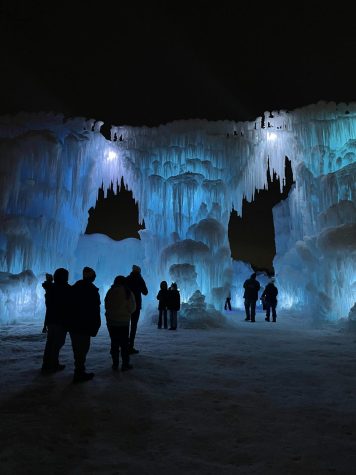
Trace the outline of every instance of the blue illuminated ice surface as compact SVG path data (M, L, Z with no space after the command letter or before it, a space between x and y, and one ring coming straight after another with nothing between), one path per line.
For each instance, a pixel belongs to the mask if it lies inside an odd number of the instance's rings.
M187 301L197 289L202 293L209 308L221 308L221 302L231 290L233 306L242 307L242 284L252 271L246 263L232 261L227 231L232 204L240 212L243 195L252 200L254 190L266 185L267 161L282 179L286 156L291 160L295 183L288 198L273 209L277 252L274 263L279 291L279 306L318 318L337 319L356 315L351 309L355 302L356 211L355 204L356 104L321 103L292 111L266 112L263 121L244 122L191 120L174 122L155 128L118 126L111 129L111 140L106 140L100 131L103 122L79 118L66 120L61 115L24 113L11 117L1 117L0 188L0 316L2 323L22 318L35 318L43 316L43 291L41 284L45 272L53 272L58 266L70 269L70 283L79 278L83 267L89 265L97 270L97 283L103 296L117 274L129 274L132 264L140 264L150 292L145 301L146 310L156 306L155 299L161 280L178 281L183 301ZM103 182L105 188L123 176L139 204L140 220L145 219L146 230L140 231L141 240L132 239L116 242L103 235L85 235L89 208L94 205L98 189Z

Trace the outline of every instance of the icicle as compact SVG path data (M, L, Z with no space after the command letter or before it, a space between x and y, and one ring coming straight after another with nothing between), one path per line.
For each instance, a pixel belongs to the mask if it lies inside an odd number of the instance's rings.
M348 228L339 227L356 222L351 208L355 201L356 104L321 103L293 111L268 111L252 122L209 121L203 120L177 121L156 128L112 126L110 142L99 133L104 122L91 119L77 118L64 120L63 115L22 113L12 117L0 117L0 186L0 240L1 270L14 274L30 268L36 276L60 266L73 267L76 274L86 255L81 246L93 253L96 248L82 234L86 227L88 209L95 204L99 186L103 185L105 189L122 177L139 205L139 220L145 220L146 230L141 232L141 242L129 251L126 244L105 243L110 252L100 251L100 259L94 261L100 269L103 288L111 283L114 266L106 262L125 249L125 267L130 259L142 259L152 286L157 285L162 272L168 280L170 266L178 263L187 266L190 282L195 282L209 303L213 302L218 288L224 288L226 275L231 266L227 240L227 227L232 204L240 215L243 196L251 200L256 189L267 187L267 162L280 179L282 190L286 155L290 159L296 184L288 199L274 210L277 245L276 268L281 277L281 302L309 305L309 289L319 288L322 295L329 293L333 297L326 314L344 316L354 297L354 250L341 245L347 238ZM163 263L162 256L177 242L185 242L189 249L174 248L176 262ZM193 252L198 242L207 247L209 258L197 260ZM340 238L338 250L333 254L327 244ZM330 272L333 276L328 280L319 274ZM346 304L341 296L352 295ZM196 280L189 265L195 265ZM345 278L339 277L340 269L345 273Z

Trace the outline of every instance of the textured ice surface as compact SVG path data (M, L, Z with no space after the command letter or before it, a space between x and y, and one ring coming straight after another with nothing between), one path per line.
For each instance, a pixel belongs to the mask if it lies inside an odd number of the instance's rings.
M266 112L263 123L271 127L261 127L261 117L252 122L210 121L201 120L177 121L156 128L116 126L112 127L112 136L123 140L108 141L99 133L102 122L80 118L66 120L59 114L23 114L0 118L0 270L12 275L31 270L39 282L45 272L64 266L70 270L70 282L78 278L83 265L92 265L97 271L97 282L103 294L117 274L128 274L133 263L140 264L150 292L145 301L153 303L161 280L177 280L185 301L198 289L205 297L207 303L220 307L230 289L233 304L242 306L241 284L251 271L246 265L232 262L228 243L227 228L232 203L239 212L243 195L251 200L255 189L266 185L267 160L281 178L284 173L285 155L291 160L296 183L288 199L274 208L277 254L275 263L281 306L297 308L302 312L333 319L347 316L355 301L355 196L356 104L321 103L293 111ZM140 207L140 219L145 219L146 229L140 232L141 240L114 241L99 235L85 236L89 208L94 205L99 186L107 187L123 176ZM1 285L2 320L26 314L33 315L20 299L8 299Z

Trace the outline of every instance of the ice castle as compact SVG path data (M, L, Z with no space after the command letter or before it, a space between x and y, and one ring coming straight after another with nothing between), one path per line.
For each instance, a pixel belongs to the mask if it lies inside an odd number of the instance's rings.
M70 283L79 278L85 264L96 269L97 282L103 295L117 274L129 274L132 264L140 263L153 303L161 280L178 281L183 301L199 289L210 305L219 306L227 291L232 290L232 302L236 307L242 304L241 285L250 272L248 265L231 260L227 229L232 205L239 212L244 195L252 200L255 189L266 185L267 162L283 180L285 156L291 160L295 183L287 199L273 209L277 253L274 263L276 273L280 308L293 308L300 313L331 320L355 316L356 276L355 270L356 244L355 174L356 168L356 104L320 102L297 110L268 112L251 122L191 120L174 122L154 128L121 126L111 126L111 140L107 140L100 132L103 122L81 118L67 119L60 115L42 113L0 117L0 223L0 322L9 322L21 317L36 318L42 312L43 292L41 285L45 272L53 272L58 266L70 269ZM117 242L101 234L85 235L89 209L94 203L101 183L108 187L123 177L139 205L140 220L144 219L147 229L140 231L141 240L127 239Z

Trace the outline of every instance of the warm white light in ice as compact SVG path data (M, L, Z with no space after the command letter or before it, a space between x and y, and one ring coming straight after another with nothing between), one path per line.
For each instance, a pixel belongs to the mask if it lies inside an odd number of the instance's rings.
M270 141L275 141L277 139L277 135L274 133L267 132L267 140Z
M111 150L108 153L107 159L108 161L112 161L117 158L117 153L115 151Z

